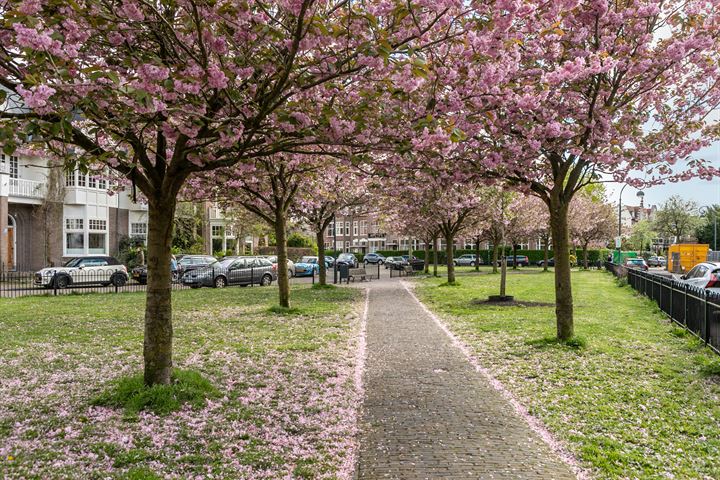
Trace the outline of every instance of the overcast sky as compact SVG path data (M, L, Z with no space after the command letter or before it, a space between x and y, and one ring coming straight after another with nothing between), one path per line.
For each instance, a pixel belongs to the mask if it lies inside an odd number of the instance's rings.
M660 205L672 195L678 195L685 199L693 200L700 205L720 204L720 178L716 178L710 181L695 179L685 182L673 183L652 187L645 190L645 205ZM720 142L707 149L697 153L699 157L707 159L716 167L720 167ZM636 189L629 186L624 189L622 197L623 205L639 205L639 200ZM617 203L618 197L622 184L610 183L607 186L608 199L613 203Z

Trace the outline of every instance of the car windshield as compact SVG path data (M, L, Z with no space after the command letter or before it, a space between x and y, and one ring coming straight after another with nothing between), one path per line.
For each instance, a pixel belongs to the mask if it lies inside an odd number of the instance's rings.
M644 260L640 259L628 259L627 261L628 263L637 264L643 264Z
M79 263L84 259L82 258L73 258L64 264L65 267L75 267L79 265Z
M213 264L210 265L214 267L219 267L226 268L233 263L236 259L237 258L227 257L229 258L225 258L220 261L211 263Z

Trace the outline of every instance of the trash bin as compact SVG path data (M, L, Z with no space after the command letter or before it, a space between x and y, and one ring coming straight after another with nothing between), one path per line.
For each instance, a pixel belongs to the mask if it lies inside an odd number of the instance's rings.
M339 280L341 284L344 278L348 284L349 282L350 273L349 275L350 265L346 263L338 263L337 265L339 273Z

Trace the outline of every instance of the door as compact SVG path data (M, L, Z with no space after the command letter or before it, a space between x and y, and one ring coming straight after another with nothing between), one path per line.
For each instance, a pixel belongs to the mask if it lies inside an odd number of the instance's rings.
M228 284L236 284L243 283L243 273L245 269L245 259L239 259L234 262L229 266L228 271Z
M15 255L15 230L14 226L8 225L8 233L6 239L7 244L6 247L6 258L4 259L4 263L7 267L8 270L15 270L15 261L14 263Z

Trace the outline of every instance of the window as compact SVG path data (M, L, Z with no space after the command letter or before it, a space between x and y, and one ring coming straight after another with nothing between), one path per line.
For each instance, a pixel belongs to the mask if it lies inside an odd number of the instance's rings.
M65 221L65 231L66 253L69 255L79 254L81 255L85 253L85 246L84 223L83 218L67 218Z
M358 236L358 221L354 221L353 224L353 234L354 236Z
M350 222L345 222L345 235L348 236L350 235Z
M66 177L66 186L71 187L75 186L76 182L76 180L75 171L69 171L65 173Z
M88 223L90 232L88 235L88 253L95 254L106 253L105 245L107 236L105 232L107 228L107 221L98 219L90 219Z
M360 223L360 229L359 234L362 236L367 235L367 221L363 220L361 220Z
M350 242L349 241L345 241L345 248L348 249L349 249L350 245Z
M82 173L78 172L77 181L77 185L80 187L85 187L86 185L86 175Z
M96 189L97 187L97 178L91 175L89 175L88 178L88 187Z
M226 228L226 236L229 237L235 237L234 225L228 225Z
M101 190L107 190L107 181L104 179L99 179L98 182L98 188Z
M211 233L213 237L218 237L222 238L223 236L223 226L221 225L212 225L211 229Z
M334 235L333 232L335 224L333 223L335 222L331 222L326 231L326 236L331 237L335 236Z
M9 159L10 160L9 165L9 170L10 178L14 178L15 179L19 178L18 176L19 172L18 157L14 156L10 156Z
M138 223L131 223L130 228L130 235L140 237L147 237L147 227L148 227L147 223L140 222Z
M92 230L98 230L102 231L106 230L106 226L107 224L106 220L90 219L89 222L89 229Z

